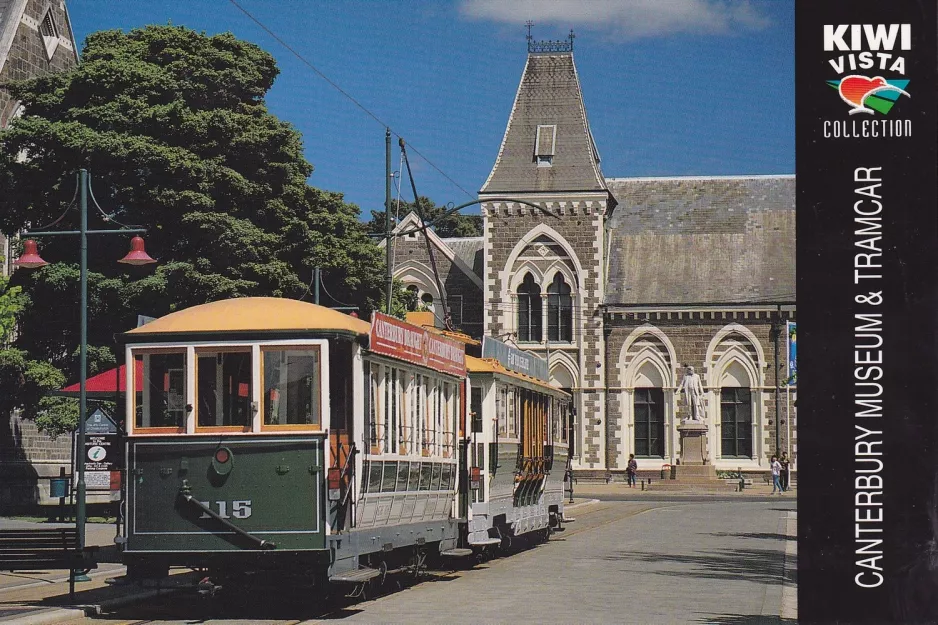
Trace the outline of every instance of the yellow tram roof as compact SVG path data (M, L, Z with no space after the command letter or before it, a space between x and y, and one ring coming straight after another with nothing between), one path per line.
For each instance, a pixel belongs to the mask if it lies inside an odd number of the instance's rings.
M549 390L555 394L568 395L563 390L534 377L519 373L508 369L495 359L486 358L484 359L466 355L466 365L469 373L490 373L515 378L526 382Z
M319 305L290 299L267 297L249 297L223 300L196 306L172 313L125 333L132 336L140 335L263 332L281 332L294 331L301 332L334 331L365 335L370 331L370 323Z

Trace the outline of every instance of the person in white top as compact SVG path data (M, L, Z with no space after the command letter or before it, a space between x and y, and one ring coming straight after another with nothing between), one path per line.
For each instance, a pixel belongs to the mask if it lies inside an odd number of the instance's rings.
M773 482L773 489L772 494L778 492L779 496L782 492L780 481L780 477L782 468L776 457L777 456L771 456L771 467Z

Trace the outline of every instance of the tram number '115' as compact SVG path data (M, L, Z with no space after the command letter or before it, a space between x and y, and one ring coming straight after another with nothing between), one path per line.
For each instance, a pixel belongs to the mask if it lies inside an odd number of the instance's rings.
M219 517L225 519L231 518L246 519L250 517L252 513L252 500L236 500L231 503L231 515L228 514L229 502L225 501L218 501L214 502L217 507ZM211 518L208 513L203 513L199 518L204 519ZM205 508L211 508L210 502L200 502Z

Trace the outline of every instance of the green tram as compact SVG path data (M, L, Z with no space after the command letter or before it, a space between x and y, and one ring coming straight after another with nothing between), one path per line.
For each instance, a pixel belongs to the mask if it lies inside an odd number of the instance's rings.
M471 554L459 545L466 519L458 508L460 442L465 420L466 377L464 344L377 313L372 324L318 305L279 298L241 298L210 303L173 313L122 335L128 368L126 403L126 473L123 496L124 517L123 554L130 577L164 576L171 565L208 570L212 578L229 578L239 572L277 569L317 581L360 583L392 571L419 570L428 556Z
M509 548L513 540L521 536L545 541L553 530L563 530L564 476L569 462L567 438L571 416L570 395L532 376L508 369L495 359L466 356L470 382L472 424L469 443L470 503L468 507L467 543L476 549L496 545Z

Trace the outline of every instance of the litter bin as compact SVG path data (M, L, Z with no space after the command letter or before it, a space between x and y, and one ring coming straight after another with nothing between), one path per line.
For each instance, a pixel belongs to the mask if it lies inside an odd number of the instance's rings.
M50 480L50 498L64 498L68 496L69 491L70 477L52 477Z
M671 475L671 464L663 464L661 468L661 479L663 480L670 479Z

